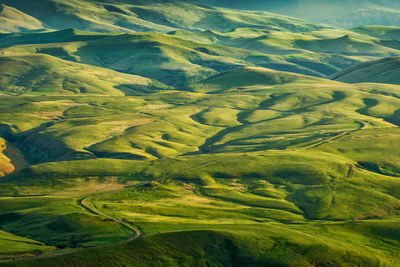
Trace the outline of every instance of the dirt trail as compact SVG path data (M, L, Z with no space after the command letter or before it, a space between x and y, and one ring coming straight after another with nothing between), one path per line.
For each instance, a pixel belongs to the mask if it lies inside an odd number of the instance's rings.
M134 232L134 234L124 242L129 242L134 240L138 238L144 234L140 230L135 228L123 219L119 219L105 214L99 211L95 208L87 204L88 201L95 198L111 194L119 193L125 191L129 190L133 188L137 188L150 185L152 183L157 182L161 182L167 179L171 178L176 175L204 166L214 163L218 161L224 160L227 158L223 158L223 159L208 161L173 173L165 175L159 178L148 181L134 185L124 187L124 188L106 192L81 199L79 203L82 207L92 213L105 218L119 223L130 230Z
M99 211L95 208L89 205L87 202L98 197L130 190L133 188L137 188L150 185L151 183L158 182L162 182L179 174L198 168L220 161L226 160L228 158L223 158L221 159L213 160L201 163L197 165L169 174L163 176L159 178L134 185L127 186L121 189L114 190L105 192L84 198L78 202L81 207L95 215L100 216L106 219L114 221L119 223L126 228L132 231L134 234L127 239L121 242L123 243L127 243L137 239L145 235L143 232L133 226L124 219L119 219L105 214ZM10 261L21 261L33 259L45 258L62 255L67 255L88 249L86 248L78 248L80 249L71 250L63 252L61 251L52 252L49 254L46 253L35 257L21 258L16 258ZM6 261L0 261L1 263ZM7 260L8 262L11 260Z
M360 127L356 129L340 133L332 137L327 138L323 140L308 146L307 145L307 149L312 149L316 148L320 146L328 143L342 138L346 136L356 132L364 129L367 127L367 123L361 121L356 122L360 124Z

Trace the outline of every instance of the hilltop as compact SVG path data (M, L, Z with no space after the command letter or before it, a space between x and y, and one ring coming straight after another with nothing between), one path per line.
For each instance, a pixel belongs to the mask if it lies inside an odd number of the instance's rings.
M0 32L15 32L20 31L33 30L42 29L43 27L42 23L38 20L33 17L18 10L14 8L7 6L3 4L0 4Z
M324 79L251 67L229 71L197 84L199 92L160 90L137 96L93 95L80 94L72 96L54 94L3 96L1 114L2 134L19 147L31 166L2 178L0 196L0 224L4 231L58 248L57 254L48 254L48 258L16 263L31 266L41 265L45 261L57 265L89 265L98 261L117 262L141 262L158 264L181 263L193 264L219 261L227 264L246 263L276 263L289 265L318 263L325 264L333 259L344 264L361 264L373 262L398 264L398 238L389 233L397 233L400 184L398 178L400 174L398 142L398 126L399 85L351 85ZM84 198L87 206L130 225L143 234L139 239L118 245L114 243L130 240L134 233L117 221L90 213L79 205ZM80 248L100 246L64 256L64 248ZM194 245L188 251L186 243L192 236ZM208 85L215 87L206 91L200 91ZM219 245L208 251L210 243ZM134 186L146 181L153 181L141 186ZM231 256L226 251L234 251L236 256ZM285 249L282 257L282 242Z

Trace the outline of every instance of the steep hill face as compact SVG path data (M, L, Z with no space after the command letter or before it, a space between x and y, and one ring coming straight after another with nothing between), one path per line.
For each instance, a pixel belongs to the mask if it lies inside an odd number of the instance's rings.
M220 0L200 0L201 2L213 5L240 9L259 10L266 10L295 17L306 18L310 20L322 23L326 23L332 25L349 28L364 25L387 25L400 26L400 2L395 0L335 0L331 1L315 0L295 0L273 1L252 0L244 2L236 0L232 1Z
M392 58L386 58L381 60L364 63L356 66L350 67L330 77L334 80L350 83L363 83L368 82L375 83L400 84L400 57L394 57Z
M191 2L170 0L166 1L137 1L133 2L127 1L85 0L81 1L43 0L1 0L0 2L14 7L41 20L47 27L56 29L75 28L83 30L102 31L123 31L127 32L138 31L152 31L165 32L177 29L197 30L212 29L225 31L237 27L250 27L285 30L290 31L301 31L322 28L320 25L293 18L273 14L266 12L252 12L238 11L211 7Z
M0 5L0 32L14 32L27 30L31 30L42 29L43 27L42 23L37 19L22 12L14 8L1 4Z

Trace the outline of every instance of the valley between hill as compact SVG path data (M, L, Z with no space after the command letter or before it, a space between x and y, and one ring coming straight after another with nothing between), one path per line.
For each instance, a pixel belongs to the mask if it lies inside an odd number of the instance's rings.
M260 11L244 12L183 1L139 1L134 4L128 1L19 1L2 1L8 19L0 36L0 266L380 266L400 266L400 244L400 87L397 73L400 53L400 29L392 26L366 26L350 29L341 29ZM14 22L21 17L27 21L38 20L32 29ZM0 20L6 16L0 10Z

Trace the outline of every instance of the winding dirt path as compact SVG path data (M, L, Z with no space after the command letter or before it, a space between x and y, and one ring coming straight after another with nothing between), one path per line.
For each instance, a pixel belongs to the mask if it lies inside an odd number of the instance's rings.
M327 138L318 142L313 144L306 147L308 150L311 149L313 149L325 144L342 138L346 136L364 129L367 127L367 123L362 121L360 121L356 122L360 124L360 127L356 129L348 131L343 132L336 135L332 137Z
M127 243L135 240L145 235L141 230L136 228L123 219L119 219L103 213L99 211L95 208L89 205L87 202L98 197L121 192L129 190L133 188L137 188L150 185L151 183L158 182L162 182L179 174L195 169L211 164L216 162L225 160L232 157L226 157L224 158L218 159L205 162L199 164L170 174L165 175L159 178L148 181L141 183L135 185L127 186L121 189L109 191L94 195L86 197L78 201L79 205L86 210L91 213L104 218L110 220L120 223L124 227L132 231L134 234L127 239L120 243ZM89 248L81 248L77 249L63 252L59 251L54 251L49 254L45 253L35 257L15 258L11 260L1 261L0 262L8 262L17 261L32 260L42 258L48 258L56 256L73 254L87 249Z
M125 187L121 189L109 191L91 196L84 198L79 201L80 206L92 213L105 218L119 223L126 228L135 233L123 242L129 242L134 240L144 235L140 230L134 227L123 219L119 219L103 213L86 203L87 202L98 197L104 196L106 195L118 193L129 190L133 188L137 188L150 185L151 183L158 182L162 182L167 179L171 178L176 175L214 163L220 161L227 159L225 158L214 160L204 162L199 164L179 171L169 174L163 176L159 178L148 181L134 185Z

